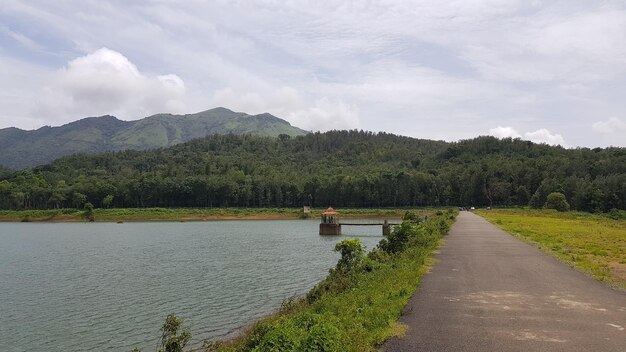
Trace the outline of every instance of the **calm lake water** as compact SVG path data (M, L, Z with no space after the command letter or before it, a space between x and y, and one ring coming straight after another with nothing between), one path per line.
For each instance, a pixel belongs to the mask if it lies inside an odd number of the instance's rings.
M331 251L337 241L358 235L369 250L382 238L379 226L345 227L347 235L332 237L318 236L318 221L284 220L280 221L229 221L170 223L0 223L0 338L2 351L129 351L133 346L149 351L154 350L160 335L159 329L168 313L175 312L191 329L195 341L226 336L242 326L278 308L285 297L304 294L327 274L327 270L335 265L339 255Z

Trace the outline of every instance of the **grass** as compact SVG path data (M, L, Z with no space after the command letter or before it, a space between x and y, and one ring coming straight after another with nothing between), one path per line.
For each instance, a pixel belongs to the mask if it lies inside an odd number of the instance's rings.
M456 215L452 211L433 216L429 222L424 225L403 225L404 231L408 232L406 249L393 254L380 250L373 250L359 267L350 271L341 271L339 266L307 295L307 299L295 299L286 301L280 311L258 322L240 338L218 345L215 350L223 352L264 351L373 351L388 338L405 334L407 327L397 322L409 299L416 290L422 277L433 263L430 256L441 241L442 236L446 234ZM398 227L387 240L391 241Z
M300 217L301 208L114 208L112 209L95 209L94 214L95 220L99 222L132 221L196 221L230 219L296 219ZM0 221L21 221L25 219L29 221L85 221L81 211L76 209L54 209L52 210L0 210ZM338 209L341 218L401 218L407 209L375 209L364 208L360 209ZM317 219L326 208L313 209L308 218ZM421 212L434 210L420 209Z
M606 216L579 212L567 212L561 213L549 210L512 209L500 210L480 210L475 212L504 230L524 240L557 257L572 266L592 276L598 280L617 287L626 288L626 221L612 219Z

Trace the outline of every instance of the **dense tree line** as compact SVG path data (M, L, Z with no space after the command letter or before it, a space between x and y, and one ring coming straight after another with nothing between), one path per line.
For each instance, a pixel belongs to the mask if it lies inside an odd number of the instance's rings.
M603 211L626 208L626 148L566 149L514 139L483 137L453 143L417 139L389 134L358 131L331 131L292 138L283 134L279 138L229 135L214 135L172 147L147 151L126 151L64 157L50 164L23 171L0 170L0 208L7 209L80 207L88 201L98 207L295 207L305 204L321 207L330 205L340 207L384 207L456 205L461 206L510 206L521 205L542 206L551 192L564 193L572 209L588 211Z

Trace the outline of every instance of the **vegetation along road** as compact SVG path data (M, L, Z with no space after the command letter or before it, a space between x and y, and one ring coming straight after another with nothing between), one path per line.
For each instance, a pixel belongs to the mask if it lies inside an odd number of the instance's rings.
M622 351L626 343L626 293L602 284L509 235L475 214L462 211L446 239L446 243L436 257L439 261L430 274L424 277L419 292L412 297L400 322L409 326L405 336L390 339L382 347L386 351Z

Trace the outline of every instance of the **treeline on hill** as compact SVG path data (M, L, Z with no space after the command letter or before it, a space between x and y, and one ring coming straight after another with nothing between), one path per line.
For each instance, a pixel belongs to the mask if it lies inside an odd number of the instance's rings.
M587 211L603 211L626 208L626 148L566 149L514 139L483 137L453 143L417 139L384 133L355 131L317 133L291 138L283 134L279 138L229 135L215 135L168 148L145 151L126 151L64 157L50 164L23 171L0 170L0 209L29 209L81 207L88 201L98 207L297 207L308 204L318 207L331 205L339 207L470 206L505 206L528 205L541 208L550 192L564 193L572 209Z

